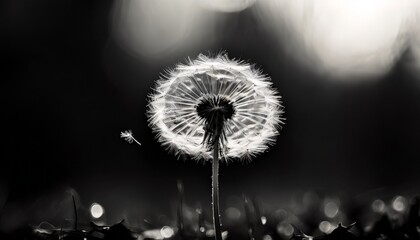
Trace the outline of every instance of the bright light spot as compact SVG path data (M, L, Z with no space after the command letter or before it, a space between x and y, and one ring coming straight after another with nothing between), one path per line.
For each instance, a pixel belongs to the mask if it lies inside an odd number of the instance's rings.
M267 222L267 218L264 216L262 216L261 218L261 222L264 226Z
M320 1L314 0L263 0L256 3L260 11L260 18L271 25L267 28L279 36L281 43L287 46L290 55L297 58L303 64L313 69L319 73L340 77L362 76L366 77L380 76L388 72L406 49L412 49L415 45L414 40L419 34L418 29L419 21L418 17L419 1L413 0L396 1L392 0L324 0Z
M332 232L334 228L333 228L332 224L328 221L322 221L319 225L319 229L320 231L325 233L328 234Z
M398 197L395 197L392 203L392 207L395 211L402 212L406 209L407 201L404 197L400 196L396 196Z
M241 217L241 213L238 209L233 207L230 207L225 210L225 212L226 216L231 219L237 220Z
M205 228L204 227L200 227L199 231L203 233L205 232Z
M271 236L267 234L268 235L264 235L263 238L263 240L272 240L272 237Z
M324 207L324 213L327 217L332 218L333 218L337 215L339 211L339 207L338 206L335 202L331 201L330 201L326 203Z
M170 238L174 235L174 231L171 227L167 226L165 226L161 228L160 232L163 238Z
M100 218L104 213L104 209L103 208L100 204L96 203L93 203L91 206L90 210L91 212L92 217L96 218Z
M277 230L279 234L289 237L293 235L294 230L293 226L291 224L287 224L281 223L277 226Z
M138 238L139 238L139 240L148 238L149 239L162 239L162 235L160 230L158 229L154 229L150 230L147 230L142 233Z
M371 206L372 210L376 213L383 213L385 212L385 208L386 206L384 202L385 201L379 200L381 199L377 199L373 201Z
M222 239L225 240L226 239L228 235L228 231L223 231L221 235L222 235Z

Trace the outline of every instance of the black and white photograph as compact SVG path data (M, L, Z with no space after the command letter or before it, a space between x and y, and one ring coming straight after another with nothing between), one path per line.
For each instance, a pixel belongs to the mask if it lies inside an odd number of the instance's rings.
M420 0L5 0L0 3L0 88L2 149L0 159L0 240L420 240Z

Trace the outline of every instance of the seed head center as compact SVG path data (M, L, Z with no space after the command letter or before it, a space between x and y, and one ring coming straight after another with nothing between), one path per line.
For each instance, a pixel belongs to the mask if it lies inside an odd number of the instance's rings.
M226 141L225 124L226 120L231 119L235 113L235 109L231 101L226 98L222 96L206 96L201 99L200 103L196 106L196 110L198 114L204 121L204 127L205 133L203 143L206 143L209 148L213 148L211 147L220 140L222 144Z

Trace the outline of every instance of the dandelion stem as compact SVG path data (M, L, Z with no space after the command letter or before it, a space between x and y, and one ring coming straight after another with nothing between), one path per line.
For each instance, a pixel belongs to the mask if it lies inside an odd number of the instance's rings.
M218 177L219 167L219 149L218 151L219 145L217 140L214 144L213 153L212 175L212 197L213 219L215 237L215 240L222 240L220 221L219 200L219 181Z

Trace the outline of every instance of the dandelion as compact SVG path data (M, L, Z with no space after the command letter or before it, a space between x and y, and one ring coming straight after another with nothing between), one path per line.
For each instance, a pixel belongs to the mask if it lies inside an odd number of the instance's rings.
M131 144L132 142L133 144L133 141L139 145L140 147L141 145L141 143L134 138L134 135L133 135L131 130L126 130L128 131L121 132L120 137L127 141L127 142Z
M174 70L168 72L158 81L154 92L150 97L148 112L149 124L157 136L158 141L167 149L177 155L186 154L197 160L203 159L212 161L213 201L213 218L216 240L222 240L219 217L218 176L219 161L240 160L249 160L254 156L264 152L275 143L282 121L283 108L276 91L272 88L270 78L243 61L231 60L225 55L221 54L213 58L201 55L195 60L189 60L187 64L178 64Z

